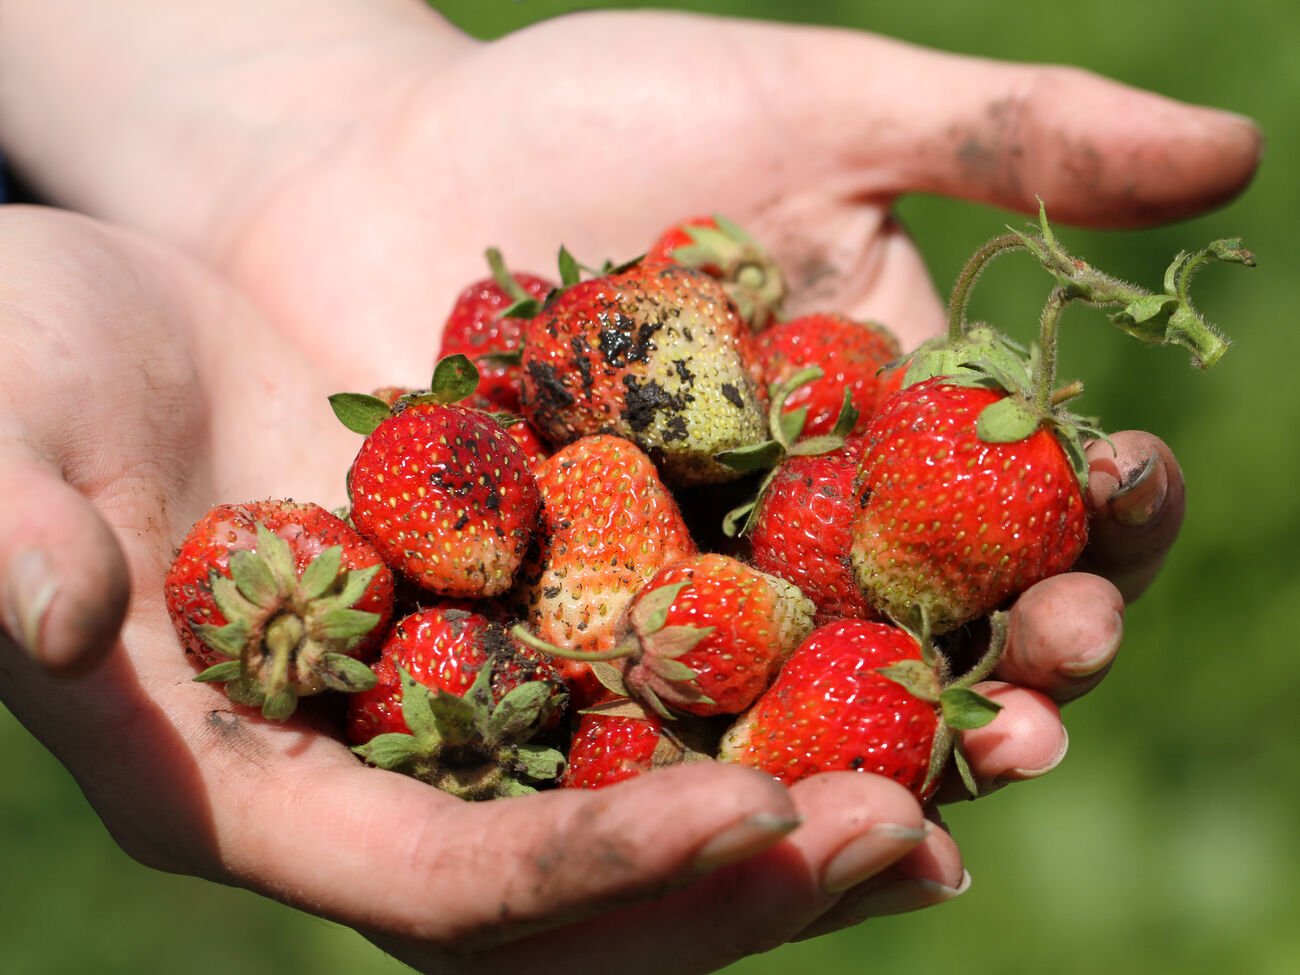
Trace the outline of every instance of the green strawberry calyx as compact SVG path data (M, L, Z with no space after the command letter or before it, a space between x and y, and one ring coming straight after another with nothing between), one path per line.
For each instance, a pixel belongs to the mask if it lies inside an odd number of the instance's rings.
M491 684L491 661L479 670L463 697L443 690L434 691L417 681L405 668L398 667L402 688L402 715L410 733L383 733L352 750L370 765L415 777L459 798L474 801L530 794L561 776L566 764L561 751L535 740L556 705L556 689L544 680L521 683L495 702Z
M768 440L718 453L714 460L737 472L749 473L761 470L767 471L753 498L728 512L723 520L723 531L729 537L744 535L752 528L762 498L773 480L782 461L791 456L811 456L830 452L841 448L857 423L859 412L852 402L850 389L846 388L840 412L830 433L800 439L808 415L808 406L802 406L788 412L785 408L791 395L800 388L823 377L825 372L820 366L809 366L795 373L783 381L772 385L769 391L768 425L771 435Z
M229 558L229 576L214 571L209 577L213 598L226 623L197 625L195 632L207 645L229 658L202 671L194 680L207 683L224 683L227 695L233 702L260 709L266 718L281 721L293 713L300 696L326 690L354 693L374 686L375 676L368 666L350 655L380 620L379 614L355 609L381 567L377 564L360 570L343 570L341 545L325 548L298 574L288 542L258 522L256 549L234 551Z
M961 744L959 732L983 727L994 719L1002 706L973 690L973 686L991 675L1001 657L1006 643L1008 613L998 612L989 616L990 632L989 646L976 664L959 677L950 678L948 661L933 645L923 620L919 632L909 631L922 649L922 660L906 660L878 669L878 673L898 683L913 696L936 707L939 720L931 750L927 775L919 791L926 795L944 772L951 758L966 791L973 797L979 795L979 788Z
M786 296L786 282L776 262L757 241L733 221L716 214L711 217L714 226L703 224L685 224L680 228L691 242L676 247L670 256L679 264L700 269L716 269L720 281L742 317L754 331L760 331L771 321Z
M605 651L585 652L554 645L538 638L521 625L516 625L511 633L524 643L550 655L590 664L594 677L618 698L630 698L642 703L661 718L671 720L676 717L668 705L686 702L706 705L714 703L697 687L698 672L680 660L716 630L714 626L667 625L668 613L677 597L691 581L686 580L643 590L629 609L626 631L614 646ZM644 666L647 675L641 680L629 680L627 675L633 664Z
M458 403L473 394L478 385L479 373L473 362L463 354L457 353L443 357L436 365L428 389L415 391L402 395L391 406L381 398L368 394L345 392L333 394L329 397L329 403L338 420L351 431L366 436L373 432L383 421L413 405L429 403L444 405Z

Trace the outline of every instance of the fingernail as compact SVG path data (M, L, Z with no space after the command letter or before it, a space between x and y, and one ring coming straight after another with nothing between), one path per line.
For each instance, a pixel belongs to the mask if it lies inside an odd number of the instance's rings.
M1109 639L1094 648L1091 653L1076 660L1063 661L1055 669L1058 674L1072 680L1078 680L1096 675L1111 665L1117 655L1122 638L1122 622L1117 622ZM1120 614L1116 614L1118 620Z
M1068 732L1062 726L1062 740L1057 752L1042 766L1038 768L1014 768L1004 771L995 781L993 785L997 788L1010 783L1027 781L1043 776L1057 767L1063 760L1068 752L1069 744Z
M40 660L42 655L41 641L43 624L58 587L47 557L40 550L29 550L20 553L10 560L2 605L5 628L11 636L33 659Z
M890 823L876 825L845 843L833 856L823 871L822 888L829 894L839 894L875 876L925 839L932 827L928 823L919 828Z
M761 852L795 829L801 823L798 818L766 813L756 813L726 828L706 842L697 853L692 864L692 869L698 873L706 873Z
M971 874L965 870L958 886L950 887L929 879L913 878L895 881L868 892L852 906L851 914L858 920L907 912L949 901L965 893L971 885Z
M1140 468L1123 479L1120 488L1111 496L1110 505L1114 519L1122 524L1134 527L1140 527L1151 522L1163 507L1168 484L1163 468L1156 454L1152 452Z

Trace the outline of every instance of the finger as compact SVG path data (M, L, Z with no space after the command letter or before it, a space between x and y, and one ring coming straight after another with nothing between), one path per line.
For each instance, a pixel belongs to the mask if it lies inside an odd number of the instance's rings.
M1095 687L1110 669L1120 648L1123 632L1124 599L1114 585L1099 576L1076 571L1041 581L1021 595L1010 612L1006 645L995 674L1005 681L1041 691L1059 703L1075 699Z
M248 886L270 892L293 891L293 902L360 928L462 951L477 951L662 893L774 844L798 824L797 813L786 791L770 778L750 770L711 763L690 763L603 790L557 790L532 796L481 803L465 803L398 774L350 766L307 773L282 789L257 788L258 823L293 822L293 829L252 829L234 822L221 832L230 838L226 867ZM329 810L328 815L304 816L302 809Z
M919 845L927 834L922 810L907 790L883 777L854 773L829 773L800 782L788 791L801 820L799 828L764 852L746 858L659 899L605 916L596 921L513 944L476 961L475 972L536 971L537 959L563 957L564 972L608 972L611 957L619 958L617 969L623 974L672 972L677 975L715 971L743 957L770 949L789 940L864 878L875 876Z
M114 645L126 614L129 595L128 569L117 539L89 501L64 481L59 473L18 444L0 439L0 495L6 502L0 509L0 619L8 642L54 673L81 673L95 666Z
M1142 594L1154 580L1177 537L1185 511L1185 488L1182 472L1171 450L1157 436L1139 431L1122 431L1111 436L1111 445L1101 441L1090 444L1087 451L1090 471L1087 499L1090 510L1089 541L1077 568L1109 578L1129 602Z
M860 193L893 195L921 190L1033 213L1040 197L1054 219L1082 225L1115 227L1149 225L1203 212L1239 194L1252 178L1261 156L1261 136L1254 123L1237 115L1175 101L1069 67L1004 63L932 51L869 35L815 30L787 33L775 63L785 65L800 84L771 85L767 117L789 118L791 144L814 159L850 160L863 178Z
M1000 681L986 681L975 685L973 689L1002 707L995 718L982 728L961 732L961 747L974 778L978 796L987 795L1009 784L1040 777L1058 766L1067 753L1069 740L1056 704L1042 693ZM944 802L969 799L969 795L957 777L950 774L942 785L937 801Z
M796 935L792 940L807 940L858 924L867 919L912 911L946 902L964 893L971 885L971 877L964 867L959 848L936 814L931 828L921 843L879 874L847 891L834 906Z

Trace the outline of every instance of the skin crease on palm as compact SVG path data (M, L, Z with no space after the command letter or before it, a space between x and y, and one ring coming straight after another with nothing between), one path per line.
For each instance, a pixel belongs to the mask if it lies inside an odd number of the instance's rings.
M792 309L833 307L891 323L910 344L942 327L942 308L919 255L889 211L898 194L921 189L1027 210L1040 195L1057 221L1097 226L1140 225L1202 211L1239 193L1258 162L1259 136L1246 121L1132 91L1079 72L956 58L850 32L646 13L572 15L487 44L465 39L414 0L269 0L231 17L226 4L124 1L87 10L62 0L3 0L0 16L0 142L48 198L92 218L21 208L0 211L0 492L18 501L0 523L0 600L10 634L24 630L14 606L45 601L31 553L42 552L58 584L37 629L48 662L91 673L53 677L5 640L0 647L0 691L7 706L70 767L115 838L143 863L248 887L352 926L424 971L536 971L541 957L572 973L606 968L613 945L635 970L660 971L655 931L674 930L674 972L710 971L752 952L878 914L932 904L963 883L960 852L899 787L870 776L832 773L785 790L746 770L692 765L608 790L466 805L392 774L365 769L307 713L274 728L229 707L216 689L194 684L162 610L161 579L174 544L209 504L275 495L339 504L355 442L324 406L329 392L422 381L436 347L436 324L464 283L483 276L482 249L498 243L516 268L547 272L561 241L589 262L636 253L672 218L721 211L750 228L792 273ZM1057 705L1093 686L1114 659L1123 626L1121 591L1097 575L1074 573L1043 584L1017 604L1007 660L986 690L1006 706L993 725L965 737L978 776L991 787L1041 774L1065 753ZM1178 533L1182 484L1173 456L1146 434L1120 437L1120 456L1094 449L1098 535L1088 564L1137 596ZM67 42L64 60L21 43L56 22ZM81 63L98 66L97 101L66 98ZM665 50L698 73L675 84L662 65ZM118 641L113 634L130 578L130 606Z

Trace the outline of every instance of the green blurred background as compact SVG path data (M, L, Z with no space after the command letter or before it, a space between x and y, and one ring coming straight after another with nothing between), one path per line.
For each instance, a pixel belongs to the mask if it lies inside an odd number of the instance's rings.
M1088 310L1072 311L1062 342L1070 372L1090 379L1082 407L1110 423L1156 430L1176 448L1191 486L1188 523L1158 586L1130 609L1122 658L1098 693L1067 708L1071 754L1053 775L946 813L975 880L969 895L935 910L881 921L738 963L732 975L805 972L1018 972L1293 975L1300 970L1300 743L1296 720L1300 667L1292 624L1300 593L1297 569L1300 383L1287 378L1300 352L1300 328L1284 317L1298 253L1288 224L1297 212L1297 98L1300 94L1300 7L1255 0L1228 5L1102 0L1083 5L932 1L919 4L721 0L658 6L859 27L947 50L1015 60L1070 63L1170 95L1250 114L1262 123L1270 145L1259 179L1240 201L1204 218L1157 230L1119 234L1063 232L1067 245L1104 268L1151 286L1176 250L1239 234L1260 257L1258 269L1210 268L1198 281L1199 306L1237 341L1214 371L1192 375L1179 351L1138 349ZM392 973L404 970L349 931L239 892L143 869L118 851L61 767L0 708L0 970L18 975L205 973ZM900 208L944 289L975 245L1015 217L984 207L911 197ZM466 29L487 38L571 9L638 4L463 0L433 4ZM972 311L1002 323L1035 314L1043 279L1013 258L990 271Z

